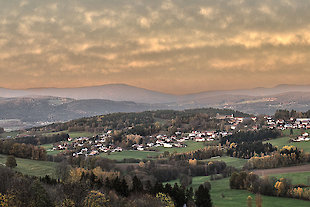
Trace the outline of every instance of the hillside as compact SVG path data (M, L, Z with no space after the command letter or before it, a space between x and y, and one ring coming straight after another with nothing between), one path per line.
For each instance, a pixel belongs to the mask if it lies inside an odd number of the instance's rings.
M160 106L147 104L139 104L132 102L121 102L97 99L83 100L77 100L66 98L44 97L25 97L21 98L6 98L0 99L0 120L6 120L11 123L12 127L17 124L22 128L21 126L33 126L47 123L44 122L53 122L66 121L83 117L87 117L102 114L117 112L136 112L149 110L160 109ZM1 121L0 124L9 128L11 127L7 126L5 121ZM17 120L12 123L12 119Z

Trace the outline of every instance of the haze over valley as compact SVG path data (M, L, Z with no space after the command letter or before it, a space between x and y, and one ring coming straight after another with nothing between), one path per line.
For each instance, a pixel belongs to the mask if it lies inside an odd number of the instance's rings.
M66 121L78 118L117 112L139 112L148 110L169 109L180 110L194 108L208 108L208 107L232 109L252 114L272 114L279 109L293 109L301 111L308 111L310 100L310 86L288 85L280 85L273 88L258 88L242 90L220 91L211 91L192 94L180 95L176 95L158 92L136 87L123 84L108 84L110 85L76 88L51 88L15 90L0 88L0 112L0 119L4 120L0 122L0 126L8 127L6 120L16 119L22 122L14 122L8 125L14 128L21 128L62 121Z

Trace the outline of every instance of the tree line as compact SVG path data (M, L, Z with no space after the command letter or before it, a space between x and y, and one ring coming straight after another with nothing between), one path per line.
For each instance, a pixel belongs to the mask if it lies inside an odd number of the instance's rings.
M262 141L256 141L254 142L247 142L235 143L231 143L229 147L227 149L227 155L233 157L248 159L256 155L257 154L262 154L267 155L277 150L277 148L273 146L271 145L273 144L267 143L263 144Z
M294 146L284 146L284 147L277 151L272 152L270 155L258 154L257 154L248 160L244 167L247 169L256 169L275 168L289 166L303 163L310 162L310 155L309 153L305 153L301 150Z
M46 160L47 156L46 150L44 148L36 146L30 144L20 143L13 142L13 140L0 140L0 154L9 155L13 155L16 157L28 159L41 160Z
M57 133L59 134L55 134L46 136L40 135L36 135L24 137L17 138L13 139L15 141L13 142L29 144L34 145L41 145L45 144L54 143L62 141L67 141L67 140L69 137L70 136L66 133Z
M246 142L263 141L269 139L273 139L281 136L281 132L277 130L265 129L260 129L262 130L252 131L245 131L247 132L241 131L221 138L221 144L226 145L224 144L231 143L239 143Z
M292 185L290 181L284 178L278 179L274 177L265 177L261 178L257 175L251 172L250 173L243 171L241 172L234 172L230 178L230 189L236 189L247 190L252 192L256 194L260 194L270 196L289 197L293 198L297 198L306 200L310 200L310 191L308 188L304 188L297 186Z
M212 157L222 156L224 153L224 151L221 146L209 146L204 148L188 152L182 153L174 153L167 155L163 154L162 156L166 156L171 160L177 160L175 161L181 160L185 160L194 159L199 160L208 159Z
M276 120L277 119L281 119L288 120L291 118L306 118L310 117L310 110L309 110L305 112L298 112L295 110L290 110L292 111L280 109L276 111L274 116Z

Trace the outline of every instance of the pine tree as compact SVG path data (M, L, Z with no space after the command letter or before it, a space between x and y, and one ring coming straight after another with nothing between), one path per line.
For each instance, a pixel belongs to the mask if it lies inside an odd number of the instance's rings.
M139 178L136 176L134 176L133 178L133 182L132 191L134 192L138 192L136 193L141 192L143 191L143 185Z
M198 207L212 207L212 204L208 188L206 188L202 185L200 185L198 189L195 193L195 203L197 206Z
M38 181L35 181L32 186L31 189L32 196L31 201L31 206L42 207L47 207L52 206L52 202L50 200L48 195L46 191Z

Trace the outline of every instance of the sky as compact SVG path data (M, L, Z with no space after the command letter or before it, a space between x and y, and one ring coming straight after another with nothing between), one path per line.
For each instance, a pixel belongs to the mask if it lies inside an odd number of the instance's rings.
M171 1L153 0L43 0L0 0L0 87L16 89L43 87L75 87L122 83L168 93L181 94L212 90L220 90L262 87L271 87L281 84L309 84L310 74L310 1L306 0L178 0Z

